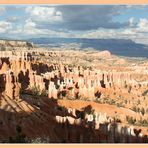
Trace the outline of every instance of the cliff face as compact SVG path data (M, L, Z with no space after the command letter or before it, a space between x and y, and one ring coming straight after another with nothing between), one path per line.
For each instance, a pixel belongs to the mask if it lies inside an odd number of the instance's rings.
M89 100L94 100L100 91L100 98L102 94L103 96L103 91L107 90L119 91L122 93L129 93L129 96L133 91L135 95L140 95L143 90L147 88L148 84L147 78L148 78L147 66L143 67L143 69L139 71L134 71L129 69L125 71L119 71L118 69L108 70L102 69L104 70L96 69L90 70L89 68L85 69L80 66L72 67L62 64L50 64L46 64L41 61L36 61L35 59L38 55L42 53L21 52L17 52L7 51L8 52L1 51L1 72L5 77L6 81L7 89L11 91L12 89L16 87L20 84L22 88L27 90L34 86L39 87L40 91L44 90L48 90L49 98L57 98L65 90L67 97L74 97L85 98ZM57 53L49 52L45 55L50 57L59 56ZM12 86L8 85L12 83ZM11 89L8 87L12 87Z
M17 41L13 40L0 40L0 49L1 51L5 50L3 51L12 50L18 50L20 47L22 51L22 49L26 50L34 47L33 43L31 43L24 41L19 41L15 40Z
M1 122L3 126L0 130L2 135L0 133L0 140L8 140L12 136L17 134L15 128L18 124L22 127L22 132L30 138L34 138L38 135L43 136L49 136L52 142L133 142L144 142L148 140L144 134L148 135L145 127L130 127L125 119L129 116L132 116L137 121L141 120L143 121L148 119L148 116L146 112L147 102L148 75L147 64L137 64L133 66L133 63L129 63L125 60L112 56L108 51L93 53L94 52L68 51L46 51L41 48L28 51L0 51L0 106ZM131 111L131 109L136 103L139 108L144 107L145 114L141 114L140 112ZM26 42L14 42L8 44L15 47L17 46L21 49L26 46ZM60 134L65 132L65 137ZM7 42L0 42L4 45ZM119 64L119 61L124 61ZM86 131L89 133L87 136ZM107 106L104 104L110 104Z

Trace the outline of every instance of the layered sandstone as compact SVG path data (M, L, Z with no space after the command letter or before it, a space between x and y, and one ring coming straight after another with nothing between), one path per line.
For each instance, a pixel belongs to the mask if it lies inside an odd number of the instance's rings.
M0 43L0 50L4 51L11 50L19 50L21 47L21 50L27 50L34 47L33 43L32 43L25 41L11 40L2 40L1 38Z
M6 123L2 131L5 136L1 139L7 139L15 133L14 125L21 124L23 131L29 138L34 137L39 134L49 136L53 142L61 142L65 140L67 142L86 142L85 131L90 132L92 137L94 137L87 142L103 142L104 140L103 136L105 136L105 142L136 142L136 140L143 142L148 139L144 136L148 135L146 128L134 124L132 128L126 120L129 115L136 120L136 122L148 120L148 110L147 106L148 102L148 65L146 59L140 62L129 59L125 59L114 56L107 51L100 52L94 51L80 51L68 50L62 51L58 50L54 51L46 50L42 48L33 48L33 44L25 42L7 41L1 40L0 43L1 47L5 46L10 48L14 51L0 51L0 107L2 115L2 124ZM85 117L79 116L78 113L82 115L86 112L82 109L90 105L96 111L85 115ZM14 115L8 127L7 126L8 122L5 118L8 112L8 116ZM59 129L58 135L51 136L55 128ZM68 137L62 138L59 131L63 131ZM78 138L75 134L74 129L82 136ZM47 125L47 123L51 124L53 121L55 125L51 126L51 130ZM5 134L8 129L13 131L9 134ZM20 50L24 48L31 49L33 50ZM41 126L44 126L44 130L41 132ZM115 122L116 117L120 123ZM34 131L37 127L39 131ZM78 100L79 100L75 105L74 102ZM71 138L67 135L73 135ZM139 107L140 111L136 111ZM95 105L94 102L98 102ZM100 110L96 108L102 108ZM115 137L112 140L111 137ZM61 128L63 125L64 129ZM105 129L106 133L102 128Z

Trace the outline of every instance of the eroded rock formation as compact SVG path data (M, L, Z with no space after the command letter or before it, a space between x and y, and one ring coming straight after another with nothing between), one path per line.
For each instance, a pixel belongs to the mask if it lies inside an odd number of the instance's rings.
M113 56L107 51L100 52L70 51L50 51L40 48L33 48L34 45L26 42L6 41L0 40L0 47L10 47L12 51L0 51L0 109L2 115L0 119L4 130L1 132L6 136L0 137L0 139L6 140L16 133L15 128L16 124L20 124L24 133L30 138L32 138L39 134L49 136L53 142L147 142L147 132L145 127L140 128L137 123L136 127L130 127L126 120L128 115L132 116L137 121L143 122L144 125L148 123L143 121L148 121L147 107L148 99L147 91L148 85L148 65L139 62L135 63L135 61L131 62L127 59L123 59ZM86 110L82 109L83 103L87 101L99 103L102 109L93 113L86 113ZM68 99L75 103L75 99L84 101L77 103L76 107L72 106L68 107ZM131 110L136 104L139 108L143 107L143 111ZM9 119L12 113L12 119L10 119L10 124L8 127L7 112ZM61 138L60 132L65 132L66 137ZM20 51L16 50L23 48L29 49L32 48L32 50L25 50ZM54 121L54 126L49 127L47 123L51 124ZM92 108L96 108L97 104L91 104ZM105 103L110 104L105 110ZM8 130L12 130L12 132L5 134ZM50 136L56 131L57 135ZM66 102L65 106L59 102ZM42 125L44 129L42 132L41 130ZM87 135L85 132L91 133ZM38 128L39 131L34 131ZM77 131L79 135L76 134Z

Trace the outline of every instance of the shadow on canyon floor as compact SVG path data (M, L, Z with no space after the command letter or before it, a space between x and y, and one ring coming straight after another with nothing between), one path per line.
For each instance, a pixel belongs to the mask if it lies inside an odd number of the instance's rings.
M29 96L23 98L26 102L36 108L34 111L30 112L11 112L0 110L1 117L0 118L0 139L1 143L36 143L37 141L32 139L40 138L40 142L39 140L38 143L147 143L148 141L146 136L142 138L141 137L124 134L116 132L115 129L112 131L107 131L108 123L100 124L99 129L95 130L94 127L95 123L93 122L88 123L84 120L79 124L70 124L67 119L65 123L58 123L55 118L57 115L63 117L70 116L75 119L80 117L80 115L83 120L83 112L79 111L75 112L78 117L75 117L71 114L70 114L66 108L62 106L59 106L57 100L53 99L48 99L47 97L37 98L35 102L31 99L25 99ZM92 108L91 106L88 106L83 110L89 113ZM113 124L115 128L117 124ZM125 126L124 130L127 130Z

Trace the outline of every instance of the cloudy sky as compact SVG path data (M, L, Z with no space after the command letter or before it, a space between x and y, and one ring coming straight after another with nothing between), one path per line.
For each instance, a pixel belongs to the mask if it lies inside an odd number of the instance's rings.
M0 5L0 38L25 39L39 37L65 37L70 38L68 37L79 38L115 38L131 39L136 42L148 44L148 5L103 5Z

